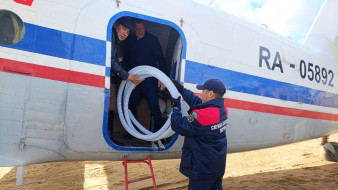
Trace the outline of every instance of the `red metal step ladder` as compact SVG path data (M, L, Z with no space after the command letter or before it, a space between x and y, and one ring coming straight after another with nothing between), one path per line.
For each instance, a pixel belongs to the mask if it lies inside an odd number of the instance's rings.
M128 190L128 184L144 180L152 178L152 181L154 186L154 190L157 190L154 174L150 155L147 156L147 161L145 160L128 160L126 155L125 157L124 155L124 160L122 164L124 165L125 173L125 189ZM127 164L130 163L145 163L149 166L151 174L152 175L148 176L132 180L129 181L128 179L128 175Z

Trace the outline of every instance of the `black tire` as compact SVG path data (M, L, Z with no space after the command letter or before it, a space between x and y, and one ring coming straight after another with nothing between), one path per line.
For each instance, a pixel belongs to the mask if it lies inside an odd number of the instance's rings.
M338 162L338 156L336 156L330 151L325 148L324 147L325 153L325 157L328 161L337 162ZM329 143L335 148L333 149L337 150L335 151L338 152L338 143L332 142Z

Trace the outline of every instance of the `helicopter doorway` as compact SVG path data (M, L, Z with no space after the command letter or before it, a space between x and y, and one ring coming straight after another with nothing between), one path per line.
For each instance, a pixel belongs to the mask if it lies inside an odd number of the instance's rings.
M152 17L142 16L142 19L138 19L143 22L147 32L155 36L158 40L160 44L165 61L167 71L166 75L170 78L180 81L179 77L181 70L182 50L184 46L181 34L183 34L178 26L167 21L159 21L157 18L155 23ZM121 124L117 111L116 102L117 92L122 79L119 77L113 75L111 78L111 84L109 102L109 110L107 114L107 128L106 128L109 140L106 139L109 145L116 149L123 150L130 150L130 148L137 150L147 150L153 146L151 142L135 138L128 133ZM137 106L137 119L147 130L154 132L154 118L151 113L147 100L143 97ZM170 95L168 90L159 90L157 92L159 96L159 106L164 123L168 118L171 112L170 101ZM120 65L125 68L129 68L123 60L126 53L125 44L121 42L117 48L117 54ZM174 135L161 141L167 149L177 137ZM131 15L126 18L132 20L139 17L139 15ZM128 37L135 35L135 31L131 31ZM114 28L110 29L114 31Z

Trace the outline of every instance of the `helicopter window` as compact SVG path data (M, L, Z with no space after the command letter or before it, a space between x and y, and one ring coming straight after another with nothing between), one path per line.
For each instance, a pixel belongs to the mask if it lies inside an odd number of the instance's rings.
M0 44L5 45L11 45L19 42L22 40L25 33L25 28L23 22L19 16L12 12L7 10L0 10Z

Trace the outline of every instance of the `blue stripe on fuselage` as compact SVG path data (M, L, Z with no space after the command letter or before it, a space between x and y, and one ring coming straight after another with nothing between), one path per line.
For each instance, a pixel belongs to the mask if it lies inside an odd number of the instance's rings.
M185 73L185 77L184 82L195 84L200 84L204 83L208 79L213 78L217 78L221 80L225 85L227 89L232 91L254 95L277 99L285 100L295 102L301 102L307 104L315 105L334 108L338 108L338 94L327 92L306 87L278 81L229 70L212 66L186 60L186 64Z
M61 31L27 23L25 23L25 34L23 39L19 43L12 45L0 45L1 46L36 53L55 57L78 61L84 62L92 64L105 66L106 48L106 41L83 36Z
M284 100L314 105L336 108L338 108L338 95L333 93L323 91L283 82L273 80L224 69L187 60L186 62L185 81L194 84L201 83L210 78L218 78L222 80L226 86L228 90L255 95ZM106 41L83 36L61 31L27 23L25 23L25 34L23 40L16 44L12 45L0 45L1 46L41 54L98 65L105 66L106 56ZM105 76L109 76L108 71Z

